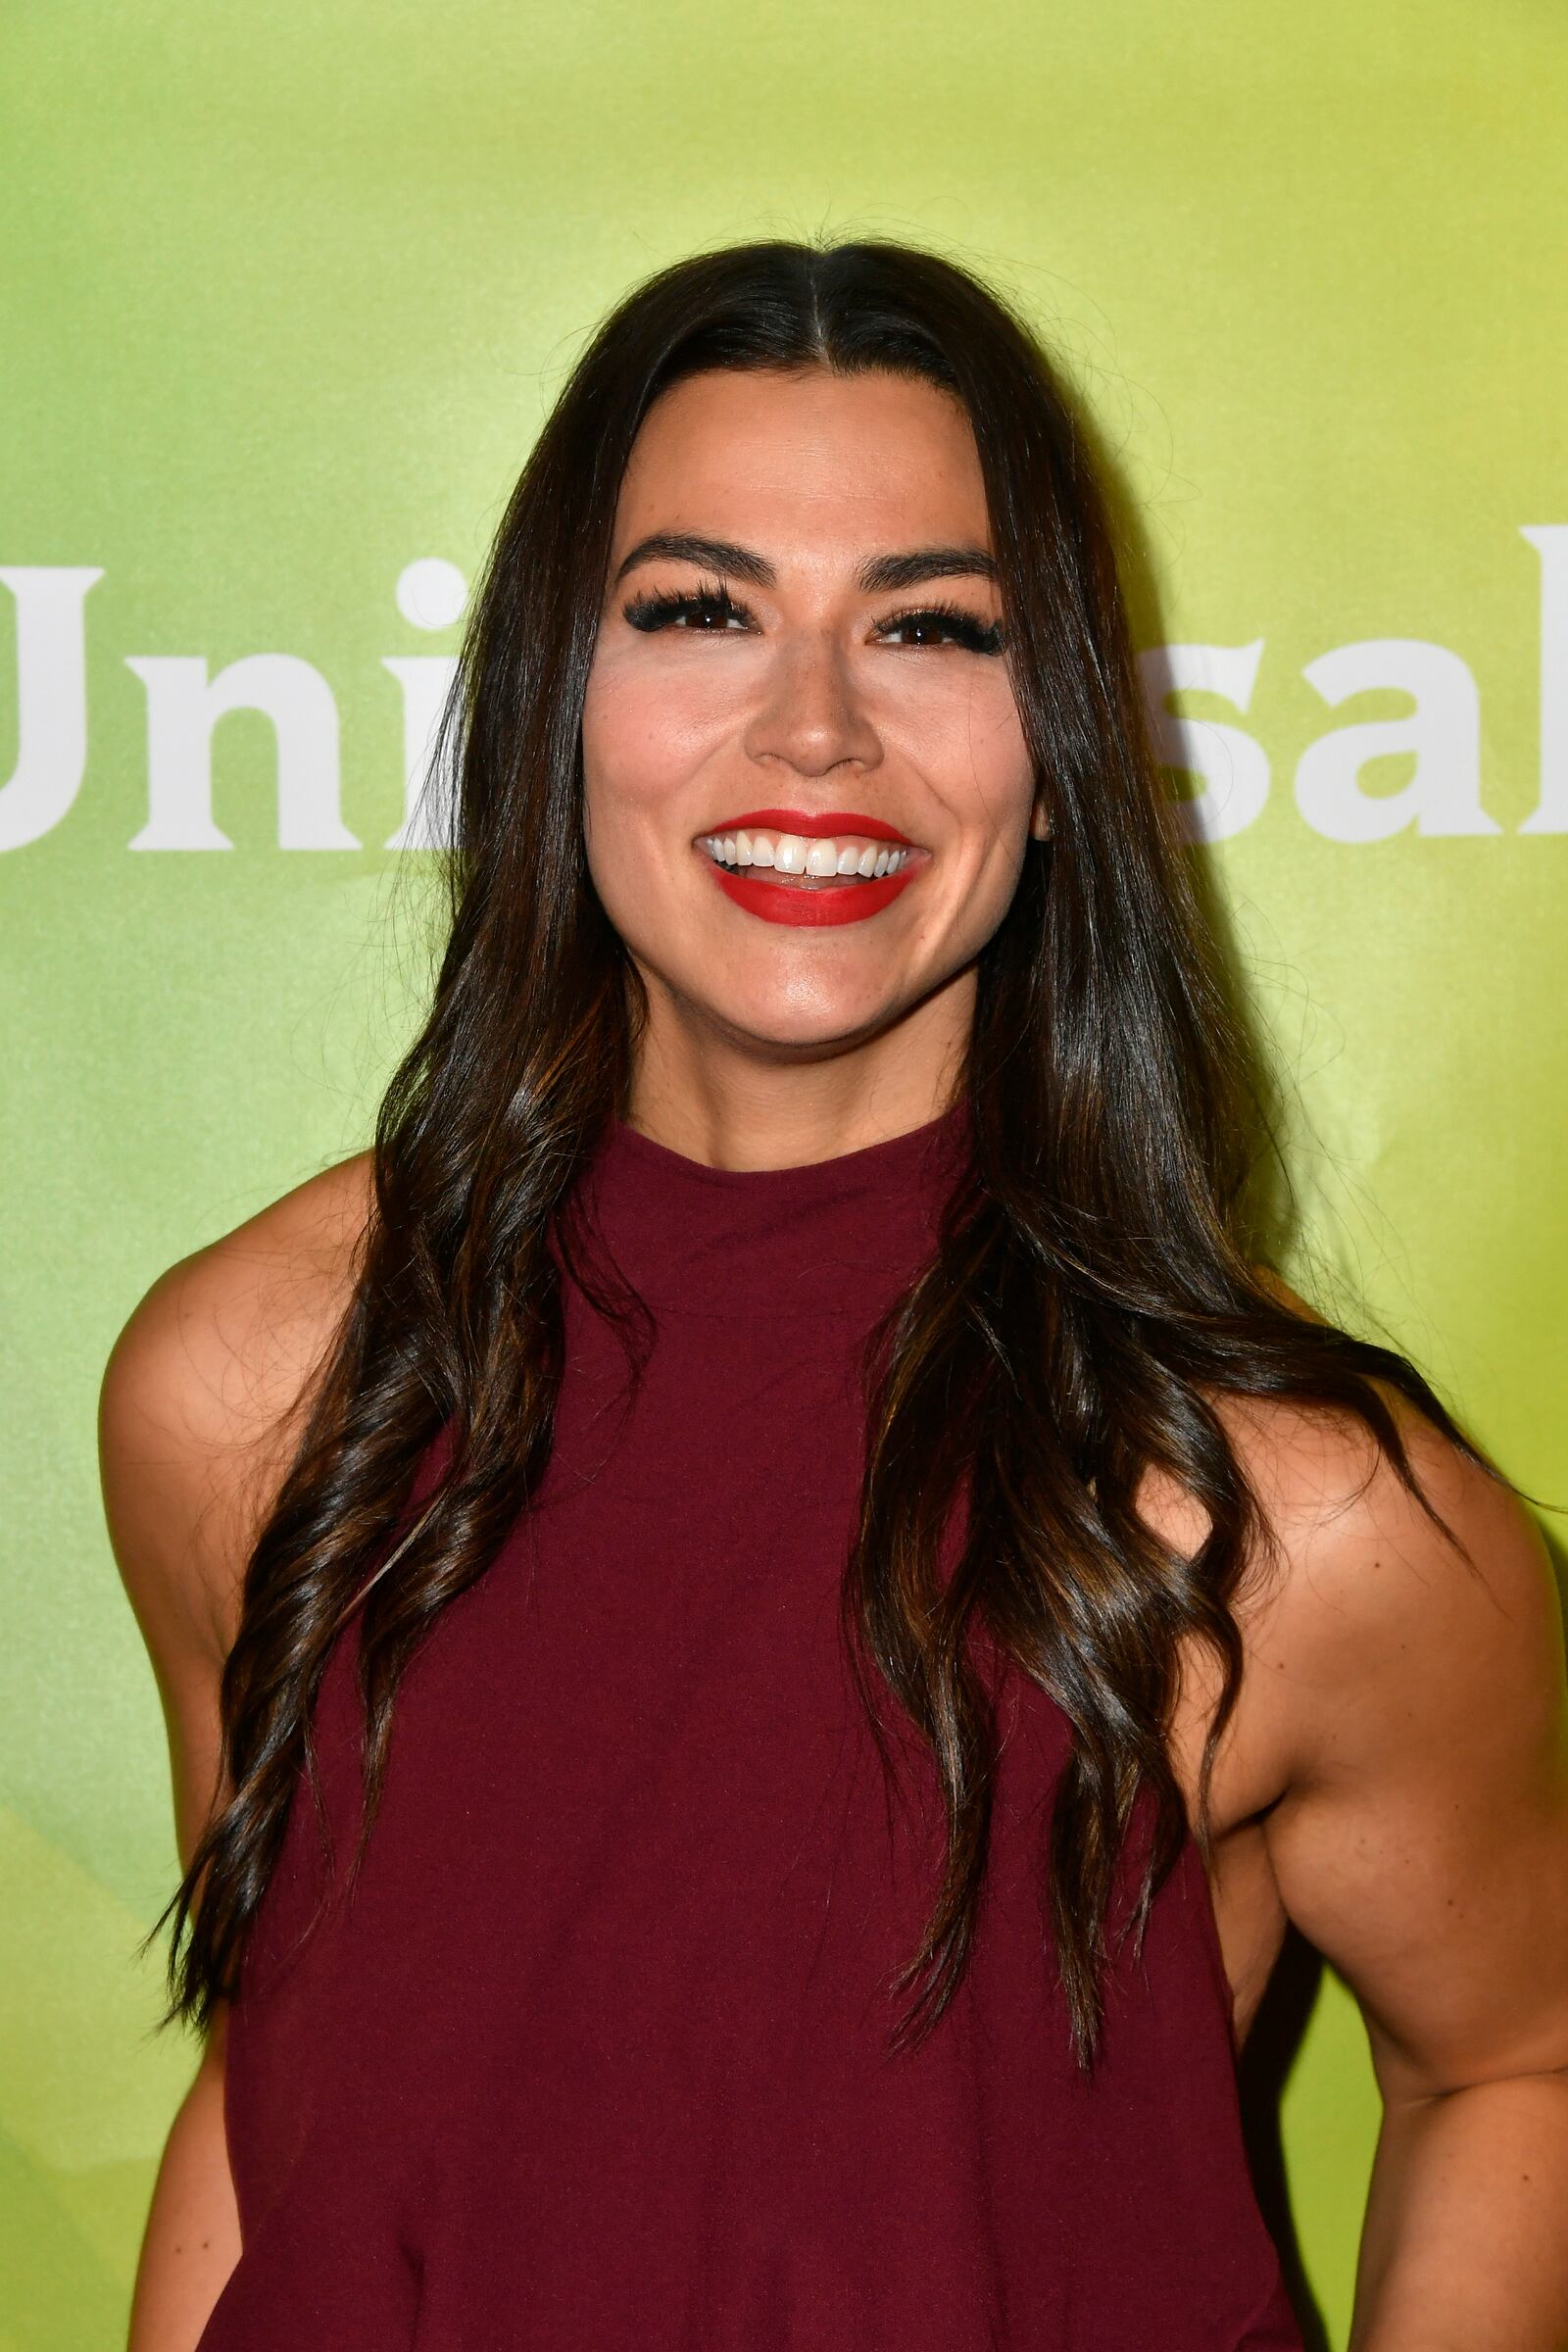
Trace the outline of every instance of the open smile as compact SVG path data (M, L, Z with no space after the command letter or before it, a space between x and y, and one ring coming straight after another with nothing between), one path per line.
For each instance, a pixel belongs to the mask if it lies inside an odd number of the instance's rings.
M773 808L736 816L694 842L719 886L734 903L764 920L797 925L835 925L868 918L892 903L929 860L929 854L881 820L840 812L814 815Z

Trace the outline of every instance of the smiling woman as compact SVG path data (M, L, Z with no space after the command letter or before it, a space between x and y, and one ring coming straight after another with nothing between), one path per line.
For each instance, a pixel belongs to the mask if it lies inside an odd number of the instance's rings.
M548 421L499 531L448 721L460 781L450 941L426 1024L385 1099L375 1144L155 1285L114 1351L102 1418L109 1518L168 1703L186 1875L172 1901L174 2005L212 2036L161 2174L138 2287L135 2352L270 2352L278 2343L869 2352L1283 2352L1301 2343L1243 2155L1234 2061L1292 1918L1361 1999L1388 2111L1362 2251L1357 2352L1549 2352L1568 2324L1558 2213L1568 2183L1567 1790L1559 1624L1543 1551L1516 1497L1407 1361L1311 1315L1272 1273L1252 1177L1255 1082L1147 738L1104 507L1071 403L1020 322L963 270L901 246L766 244L698 257L637 288L599 330Z
M975 960L1013 898L1029 837L1044 828L1044 805L1003 652L1002 592L978 450L962 404L931 381L868 369L843 374L822 368L716 370L681 379L655 404L638 436L622 484L582 724L587 853L594 889L662 1006L682 1005L682 1022L653 1017L644 1040L644 1075L690 1104L703 1097L721 1029L748 1062L760 1045L817 1056L812 1078L792 1082L785 1133L770 1138L769 1158L798 1156L802 1098L832 1103L839 1147L933 1115L952 1087L972 1021ZM787 779L801 806L752 807L759 780ZM756 920L812 932L791 948ZM856 787L854 809L831 805L846 782ZM703 531L668 528L671 518L697 515Z

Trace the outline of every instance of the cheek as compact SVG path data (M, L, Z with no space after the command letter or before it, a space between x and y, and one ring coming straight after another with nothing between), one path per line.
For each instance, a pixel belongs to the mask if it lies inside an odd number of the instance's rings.
M684 886L699 791L693 789L714 736L711 719L676 682L632 660L612 659L590 669L582 715L583 816L588 867L597 893L615 929L635 952L646 952L662 926L667 928L667 892Z
M976 689L961 701L925 712L918 757L923 775L946 808L964 861L970 868L993 853L1015 851L1027 832L1036 793L1034 769L1010 689L1004 681Z
M612 673L602 677L591 674L583 710L582 741L585 808L590 833L610 818L624 820L659 803L682 769L679 729L671 729L668 699L639 691L635 680Z
M680 663L640 662L635 653L609 656L590 669L582 720L584 778L590 824L595 810L651 819L669 808L673 798L695 777L730 730L733 698L715 690L716 682L695 674L682 676Z

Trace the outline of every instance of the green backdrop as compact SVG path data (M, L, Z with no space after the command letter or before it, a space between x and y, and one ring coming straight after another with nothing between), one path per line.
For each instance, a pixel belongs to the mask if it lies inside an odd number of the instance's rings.
M366 1136L424 966L396 850L410 733L453 646L444 564L469 578L539 418L587 327L635 276L697 246L754 234L867 230L936 243L999 276L1054 337L1097 414L1148 541L1140 632L1181 690L1169 727L1258 1001L1302 1105L1295 1146L1305 1283L1345 1277L1533 1493L1568 1495L1558 1348L1568 1285L1561 1218L1568 778L1568 523L1560 234L1568 196L1568 17L1546 0L1084 5L693 5L233 1L12 0L0 17L0 908L6 1639L0 1648L0 2348L116 2342L159 2146L192 2054L147 2033L156 1986L131 1950L171 1888L173 1854L161 1715L102 1531L94 1465L95 1385L117 1328L157 1272ZM1328 1984L1285 2090L1283 2150L1305 2269L1333 2344L1343 2344L1376 2102L1354 2007Z

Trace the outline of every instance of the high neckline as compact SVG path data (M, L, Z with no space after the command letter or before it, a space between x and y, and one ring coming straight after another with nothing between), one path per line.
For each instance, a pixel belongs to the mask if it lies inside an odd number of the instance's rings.
M967 1103L961 1102L918 1127L845 1153L791 1166L740 1170L711 1166L657 1142L623 1120L612 1122L580 1195L589 1225L634 1291L661 1314L863 1317L880 1312L907 1282L935 1245L941 1212L965 1163L970 1131Z
M607 1149L612 1152L649 1155L649 1165L658 1160L672 1179L730 1187L775 1186L802 1194L822 1190L836 1194L864 1182L875 1186L901 1178L906 1161L915 1170L934 1150L940 1153L950 1141L956 1147L968 1130L967 1104L961 1100L947 1110L913 1128L852 1151L816 1160L760 1169L730 1169L698 1160L651 1138L644 1131L619 1118L612 1121Z

